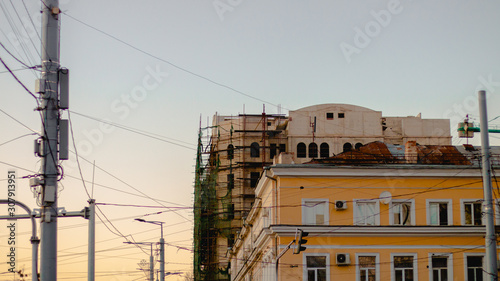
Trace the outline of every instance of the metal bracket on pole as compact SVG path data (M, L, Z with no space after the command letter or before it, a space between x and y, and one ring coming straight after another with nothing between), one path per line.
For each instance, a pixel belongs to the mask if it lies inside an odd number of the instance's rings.
M296 242L296 241L294 238L279 254L276 259L275 270L276 270L275 275L276 273L276 280L274 281L278 281L279 275L279 259L290 249L292 244Z

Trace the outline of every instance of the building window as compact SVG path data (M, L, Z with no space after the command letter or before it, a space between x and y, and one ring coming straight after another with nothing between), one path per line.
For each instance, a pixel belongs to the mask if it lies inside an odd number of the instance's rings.
M260 157L260 146L257 142L253 142L251 145L250 150L250 156L256 158L256 157Z
M362 147L363 145L363 144L358 142L358 143L355 144L355 149L358 149Z
M318 147L316 143L310 143L309 146L309 158L317 158L318 156Z
M325 254L304 254L306 267L305 267L303 280L312 281L326 281L330 280L329 275L329 256Z
M345 143L343 146L343 152L348 152L352 150L352 144L350 143Z
M306 146L303 142L297 144L297 158L306 158Z
M260 173L258 172L251 172L250 177L251 178L250 181L250 187L254 188L255 187L257 186L260 176Z
M234 174L228 174L227 177L227 188L230 190L234 188Z
M332 112L327 112L326 115L326 119L329 120L333 120L334 118L334 113Z
M390 217L392 225L414 225L415 219L414 200L400 200L402 201L393 200L391 203L390 213L391 217Z
M338 113L338 118L345 118L345 113Z
M410 281L417 280L415 277L415 273L416 273L414 269L416 267L414 263L416 262L416 260L415 255L411 255L405 256L407 255L401 256L393 256L393 269L394 279L392 280L399 281Z
M462 220L463 225L482 225L482 203L477 200L473 201L465 202L462 202L463 210L462 217L463 215L463 222Z
M227 148L227 153L229 161L230 160L234 158L234 146L231 144L229 144Z
M427 206L428 214L427 221L428 225L450 225L452 222L452 209L451 211L452 201L450 200L436 200L438 201L431 200L427 200Z
M328 210L329 210L328 199L302 199L302 220L303 224L312 225L324 225L328 224L329 218L329 214Z
M326 143L322 143L320 146L320 157L323 158L328 158L329 156L329 145Z
M376 201L372 200L368 200L364 201L360 200L354 200L354 225L380 225L379 210L379 205Z
M277 153L277 145L275 144L270 144L270 159L273 159L274 157Z
M358 269L357 272L357 277L358 275L357 281L375 281L380 279L378 275L377 266L378 268L378 263L377 261L378 257L372 254L366 254L368 255L361 254L358 256L357 254L357 259L356 264Z
M286 152L286 144L279 144L279 153L282 153Z
M446 281L451 280L448 275L448 256L443 256L437 255L431 257L431 277L432 275L431 281Z
M483 257L481 256L468 256L466 257L467 267L467 281L482 281L483 279Z

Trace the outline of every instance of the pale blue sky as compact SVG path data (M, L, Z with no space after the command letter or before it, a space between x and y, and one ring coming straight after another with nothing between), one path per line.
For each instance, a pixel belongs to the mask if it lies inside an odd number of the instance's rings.
M177 140L179 146L119 129L108 131L99 128L98 122L72 114L77 147L86 158L123 181L118 181L100 170L96 172L95 183L136 194L125 182L152 197L185 206L192 205L195 147L200 116L204 125L215 114L261 113L265 100L267 113L276 113L278 104L283 106L282 113L311 105L325 103L349 103L381 111L388 116L423 114L422 118L452 118L451 128L467 113L478 117L476 90L489 90L489 118L500 115L500 32L500 3L496 1L409 1L262 1L258 0L176 1L93 1L64 0L61 31L61 65L71 70L71 111L142 130ZM36 102L6 73L0 73L0 108L34 130L40 130L40 119L33 110ZM113 222L124 235L151 229L148 233L134 235L136 241L158 240L158 228L133 222L133 218L161 209L102 206L103 211L111 219L131 217ZM39 164L32 152L33 135L0 146L0 161L31 170L38 170ZM73 158L64 165L66 173L59 204L70 210L78 210L86 206L86 196L81 182L69 176L80 177ZM166 241L181 247L191 247L191 222L170 212L146 218L164 221L173 226L165 229ZM126 250L102 252L98 257L117 256L99 264L99 271L135 269L140 259L147 259L147 255L129 246ZM61 255L86 252L86 228L82 226L59 231ZM159 205L154 201L96 186L94 194L98 202L149 205ZM0 144L31 132L0 112ZM19 45L12 41L13 33L2 9L0 13L0 41L19 58L29 64ZM68 17L71 16L153 55L191 72L233 88L255 98L250 98L196 76L131 48ZM188 251L168 246L168 271L190 270L191 257ZM72 259L61 256L61 263L78 262L75 268L61 265L61 278L71 271L82 272L72 276L85 277L86 259L83 255ZM20 184L19 199L32 207L36 205L25 179ZM39 25L40 1L24 0L35 24ZM18 71L17 76L33 91L35 75L29 71ZM21 39L39 62L31 41L39 48L40 42L36 34ZM22 26L9 0L0 1L18 28ZM102 250L122 246L123 239L118 238L97 245ZM31 26L21 1L12 1L26 26ZM98 225L98 241L115 238L104 226ZM13 70L21 67L1 48L0 55ZM85 180L92 180L92 166L82 161ZM61 227L85 223L80 219L61 219ZM358 52L346 57L341 47L347 44ZM0 163L0 181L6 177L8 166ZM179 212L183 217L191 219L191 209ZM117 280L133 280L136 276L116 276ZM370 40L361 45L355 39L367 36ZM492 136L491 144L500 145L499 136ZM124 101L132 94L137 94L128 104ZM453 144L465 142L454 137ZM18 169L20 176L31 174Z

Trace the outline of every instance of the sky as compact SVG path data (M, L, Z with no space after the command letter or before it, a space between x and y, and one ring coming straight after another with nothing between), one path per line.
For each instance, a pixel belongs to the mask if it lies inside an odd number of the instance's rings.
M487 90L489 120L500 115L500 32L499 1L431 0L338 1L256 0L173 1L167 0L130 1L60 0L61 24L60 42L61 66L70 70L70 108L62 117L71 119L74 141L70 140L71 160L61 162L65 172L59 187L59 206L69 211L79 211L88 205L87 189L100 205L96 242L96 280L146 280L140 269L142 260L149 261L150 248L123 244L127 241L158 242L160 235L160 226L138 222L134 218L164 222L168 280L181 280L192 271L192 201L198 127L209 125L214 114L226 115L272 113L282 113L317 104L332 103L354 104L382 112L384 116L414 116L421 113L423 118L450 118L454 146L468 142L456 137L455 127L468 113L472 121L479 122L477 90ZM0 185L6 197L8 170L15 169L19 178L39 173L41 159L33 155L33 143L42 127L34 98L0 65ZM0 0L0 42L19 60L29 66L40 65L40 0L11 1ZM87 221L82 218L60 218L59 223L59 279L86 280ZM18 230L18 268L30 271L30 223L20 220ZM27 69L0 47L0 56L25 86L32 91L40 72ZM27 179L19 179L15 198L32 208L38 208ZM7 229L0 227L0 253L7 250ZM491 145L500 145L500 136L491 134ZM0 261L0 273L7 271L7 266ZM477 134L469 143L481 144ZM490 122L490 126L500 124L500 118ZM3 273L0 280L13 280ZM77 164L75 150L81 158Z

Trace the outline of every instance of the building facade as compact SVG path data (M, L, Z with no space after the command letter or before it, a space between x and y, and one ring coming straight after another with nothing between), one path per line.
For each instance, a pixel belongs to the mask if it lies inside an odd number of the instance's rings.
M293 155L280 155L276 164L265 169L255 191L256 200L231 250L231 280L351 280L361 281L384 280L401 281L420 280L463 280L470 281L487 280L484 272L485 240L485 230L482 211L483 195L481 171L476 164L477 150L461 151L453 147L448 146L440 151L441 155L430 164L422 164L414 159L425 159L427 148L419 148L417 154L410 153L412 149L404 150L403 158L389 164L374 163L374 158L354 164L352 158L342 157L327 164L293 164ZM305 251L294 254L298 229L308 233ZM500 166L499 152L497 148L493 160L496 167ZM448 151L448 155L443 156L441 151ZM493 186L499 185L495 178ZM276 260L280 256L277 268Z
M196 280L229 280L229 249L233 246L244 221L255 202L255 189L264 168L271 165L279 153L293 153L294 163L304 163L314 160L326 159L345 151L353 150L371 142L378 141L400 146L410 140L426 145L446 145L451 143L449 119L423 119L419 116L399 117L384 117L381 112L358 106L341 104L325 104L312 106L289 112L289 116L277 114L243 114L236 116L225 116L215 115L211 125L200 129L197 163L195 175L194 230L194 275Z

